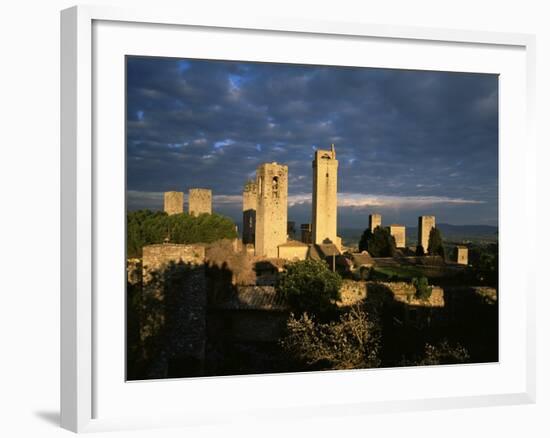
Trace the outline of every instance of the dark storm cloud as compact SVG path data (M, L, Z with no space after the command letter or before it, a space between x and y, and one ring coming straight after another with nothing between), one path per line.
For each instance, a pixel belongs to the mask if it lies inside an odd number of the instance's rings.
M211 187L215 195L214 204L219 210L238 217L240 197L243 184L260 163L275 161L289 165L290 214L300 221L309 220L311 188L311 162L313 150L335 144L339 163L339 185L340 221L348 226L363 225L364 216L375 209L387 215L389 220L412 224L419 214L437 214L440 221L455 223L497 223L498 79L493 75L355 68L144 58L131 57L127 62L127 127L129 208L161 207L161 191L186 190L190 187Z

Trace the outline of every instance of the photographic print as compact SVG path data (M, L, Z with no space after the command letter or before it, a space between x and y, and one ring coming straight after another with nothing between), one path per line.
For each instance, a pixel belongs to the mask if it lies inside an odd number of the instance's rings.
M126 306L126 378L132 380L486 363L498 360L498 75L473 73L298 64L126 56Z

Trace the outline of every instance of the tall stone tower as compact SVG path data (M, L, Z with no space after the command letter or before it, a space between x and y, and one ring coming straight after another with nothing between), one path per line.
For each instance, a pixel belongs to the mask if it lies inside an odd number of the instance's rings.
M169 215L183 213L184 196L183 192L170 191L168 192L164 192L164 211Z
M255 244L256 211L257 209L257 186L255 181L249 181L244 185L243 196L243 228L242 239L244 244Z
M330 150L316 150L314 160L312 163L313 171L313 189L312 212L312 239L314 244L320 244L328 239L339 247L340 240L337 236L337 185L338 165L334 145L332 145Z
M212 191L209 189L197 188L189 189L189 214L196 216L204 213L208 214L212 214Z
M382 218L381 214L370 214L369 217L369 228L371 232L374 232L374 229L378 226L382 226Z
M422 246L426 254L428 250L429 236L432 228L435 228L435 216L420 216L418 220L418 245L422 245Z
M288 166L274 163L263 163L256 170L257 203L255 237L255 254L258 256L271 257L278 257L278 246L287 241L287 209L288 187Z

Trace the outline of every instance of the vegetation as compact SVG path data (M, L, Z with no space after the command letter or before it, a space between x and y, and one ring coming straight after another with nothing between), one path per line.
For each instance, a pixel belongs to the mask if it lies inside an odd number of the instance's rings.
M427 277L416 277L418 278L413 278L412 283L416 290L415 296L419 299L427 301L430 297L432 292L432 287L429 286Z
M446 339L434 345L429 343L425 345L424 357L414 365L436 365L451 364L466 363L471 358L466 348L460 344L452 345Z
M292 263L286 265L286 271L282 273L276 287L278 292L285 300L294 312L298 314L306 313L321 317L325 317L336 308L335 302L340 299L340 289L342 282L341 277L336 273L331 271L325 262L309 259Z
M140 257L143 245L162 243L167 240L173 243L209 243L223 239L234 239L237 235L233 221L223 216L215 214L205 214L194 216L185 213L169 215L163 212L145 210L140 210L127 213L127 257Z
M445 258L445 254L442 237L440 232L438 228L433 227L430 232L427 251L428 255L436 256L437 255Z
M370 322L365 311L358 307L354 307L348 312L340 316L339 320L326 323L318 323L307 314L303 314L298 320L292 314L287 323L287 334L281 341L281 345L288 356L296 361L301 368L320 370L364 368L380 366L380 362L378 358L379 340L374 324Z
M385 227L381 227L377 226L372 233L369 228L366 229L361 237L359 244L359 251L367 250L372 257L394 257L396 250L396 245L394 237L390 233L389 229Z

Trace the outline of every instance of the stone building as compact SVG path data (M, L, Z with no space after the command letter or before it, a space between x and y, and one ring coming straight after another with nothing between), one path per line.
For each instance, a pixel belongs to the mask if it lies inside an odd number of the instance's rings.
M172 377L177 374L194 375L202 375L205 355L206 339L206 309L207 305L205 267L205 248L200 245L168 244L156 244L143 247L142 271L143 285L143 301L147 303L148 315L140 327L140 338L145 344L156 345L161 349L155 356L156 358L150 369L150 375L154 377Z
M208 214L212 214L212 192L210 189L198 188L189 189L189 214L192 215L197 216L204 213Z
M457 246L456 249L456 263L464 265L468 265L468 248L465 246Z
M311 244L312 242L312 225L309 223L305 224L301 224L301 241L302 243Z
M418 220L418 245L422 245L424 252L428 252L428 246L430 233L433 227L435 229L435 216L420 216Z
M309 250L309 245L295 240L290 240L285 243L278 246L278 258L293 261L300 260L304 260L307 258Z
M334 244L340 249L341 245L341 240L337 235L337 188L338 166L334 145L332 145L330 150L316 150L314 159L312 163L313 171L312 227L312 239L314 244L320 244L324 243L328 240Z
M168 191L170 192L164 192L164 212L170 215L183 213L184 197L184 192Z
M243 192L243 231L242 236L243 244L255 244L256 211L257 209L257 186L255 181L250 180L245 184Z
M256 226L255 229L255 254L258 256L271 257L275 258L278 257L278 246L287 241L287 220L288 216L287 211L288 187L288 166L274 163L263 163L257 169L256 174L257 196Z
M378 226L382 226L382 218L381 214L370 214L369 217L369 228L371 232L374 232L374 229Z
M393 224L388 227L390 232L390 235L394 237L396 245L396 248L405 248L406 244L406 227L402 225Z

